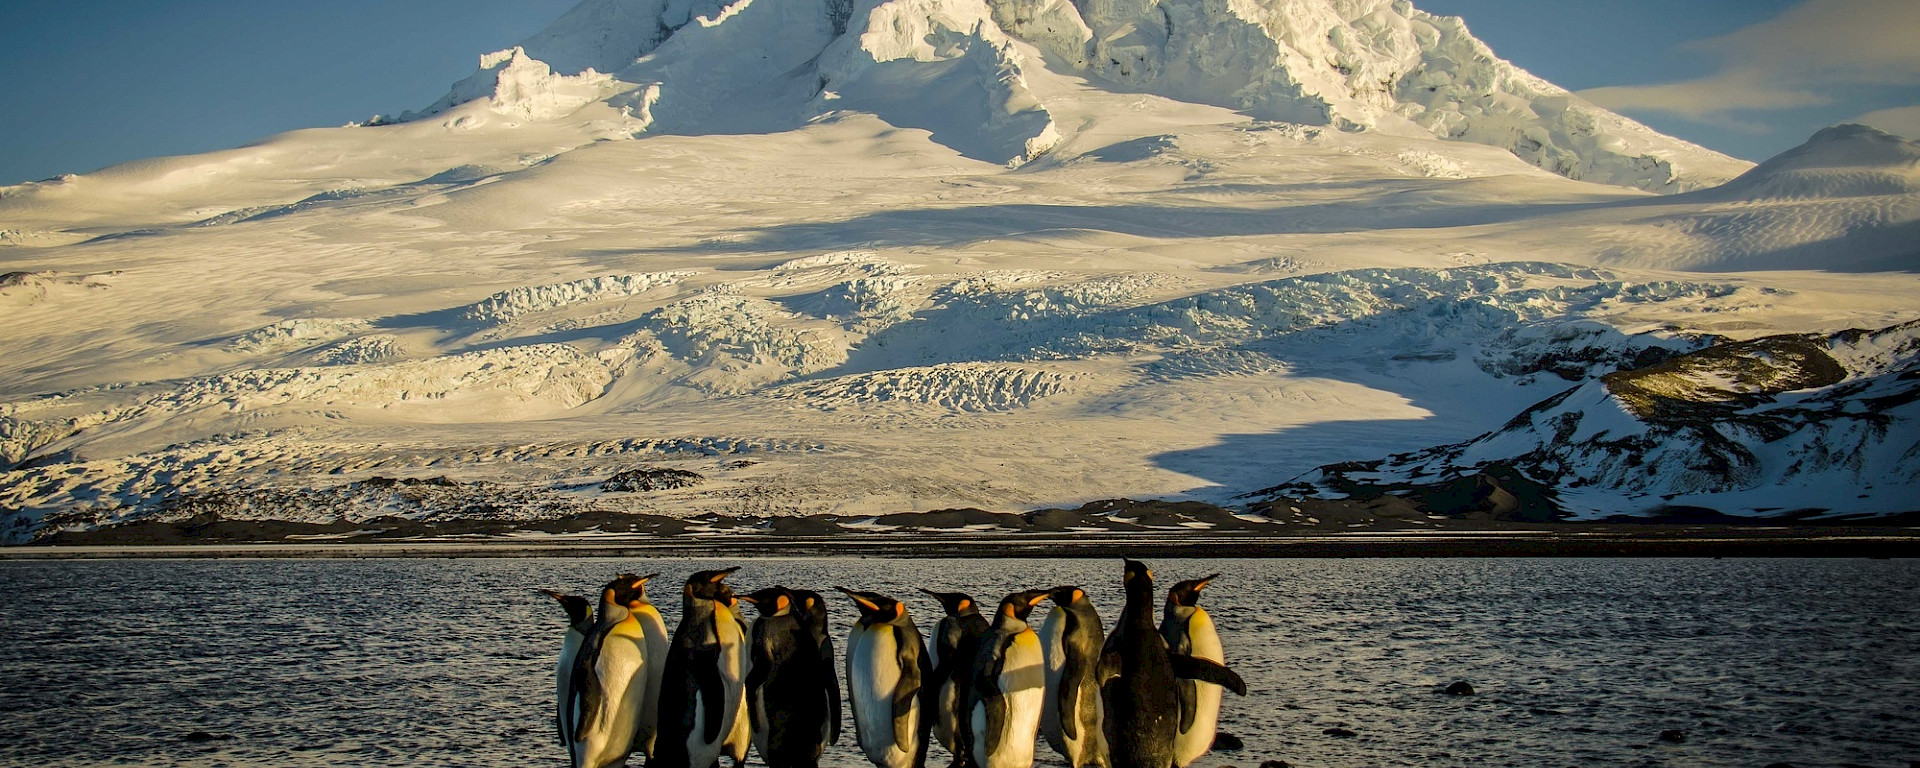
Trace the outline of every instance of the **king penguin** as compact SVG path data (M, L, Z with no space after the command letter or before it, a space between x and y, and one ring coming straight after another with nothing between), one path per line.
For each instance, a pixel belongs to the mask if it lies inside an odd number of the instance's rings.
M683 588L681 620L674 632L665 665L654 754L648 762L649 768L711 768L716 764L743 700L744 680L740 673L747 643L734 612L735 596L723 580L737 568L697 572L689 577Z
M815 668L816 684L827 693L827 713L822 725L821 739L828 745L837 744L842 730L842 700L833 642L828 628L828 610L825 599L818 592L801 589L791 590L798 605L798 612L802 625L810 635L818 654Z
M1178 680L1193 679L1217 683L1245 696L1245 685L1236 674L1215 662L1198 660L1190 656L1172 654L1153 621L1154 587L1152 571L1143 563L1126 559L1124 573L1125 607L1104 647L1098 673L1104 706L1103 730L1108 744L1109 764L1112 768L1171 768L1179 722Z
M743 691L732 726L724 741L722 753L730 758L734 768L740 768L746 764L753 738L752 721L748 711L749 704ZM747 639L749 646L739 657L735 674L743 682L750 671L751 663L750 641L752 628L740 608L737 595L730 606L742 637Z
M1198 605L1202 590L1221 575L1216 573L1205 578L1178 582L1168 593L1160 628L1172 654L1183 655L1224 664L1223 649L1214 624L1207 612ZM1211 749L1215 736L1222 695L1220 686L1207 682L1182 679L1179 683L1180 721L1175 743L1174 768L1186 768Z
M1071 768L1106 764L1104 736L1102 732L1100 690L1095 678L1102 652L1104 629L1097 612L1084 591L1074 586L1061 586L1049 591L1048 597L1055 604L1042 623L1039 635L1046 671L1046 704L1042 712L1041 729L1049 745L1066 758Z
M817 768L826 744L826 722L830 709L829 694L821 675L819 649L798 598L792 591L777 585L741 597L757 607L759 615L752 624L751 667L745 683L753 745L768 768Z
M989 630L988 622L979 612L976 602L967 594L955 592L944 593L921 589L925 593L939 601L946 615L937 624L930 650L934 684L933 736L952 754L954 768L976 768L968 755L971 742L966 721L967 690L971 681L973 664L980 640Z
M1030 590L1007 595L999 605L988 633L981 639L973 667L968 706L972 758L980 768L1031 768L1045 696L1044 656L1039 641L1026 620L1034 606L1047 597L1048 590Z
M925 763L930 726L926 688L932 672L924 640L902 603L878 593L855 591L839 587L860 608L861 616L849 634L846 659L848 694L852 704L857 740L867 758L879 768L921 768Z
M573 734L577 725L573 713L571 682L575 661L589 634L594 631L593 604L585 597L542 589L538 590L558 601L567 615L568 622L555 672L556 696L556 711L555 722L559 743L569 750L571 766L580 766L580 760L574 748Z
M586 635L570 671L568 716L573 720L571 752L577 768L601 768L620 764L651 735L652 713L647 707L648 667L662 663L662 655L654 655L647 636L647 626L640 615L652 610L644 596L644 585L652 576L622 574L603 587L595 625Z

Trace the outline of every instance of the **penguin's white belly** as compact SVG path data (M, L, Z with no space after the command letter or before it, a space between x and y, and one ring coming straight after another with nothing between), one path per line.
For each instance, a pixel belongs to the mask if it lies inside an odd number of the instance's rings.
M1077 736L1069 737L1062 731L1059 736L1065 749L1061 750L1068 758L1069 764L1076 767L1092 764L1105 764L1105 754L1102 703L1097 689L1090 686L1067 694L1076 696L1078 700L1072 710L1072 716L1076 719ZM1053 699L1050 697L1043 702L1043 710L1053 711ZM1089 712L1093 717L1087 718Z
M1033 763L1035 746L1046 696L1044 660L1039 639L1029 630L1015 636L1007 651L997 684L1007 704L1007 715L998 739L997 751L986 753L986 732L989 726L985 704L976 705L970 714L975 733L974 746L977 761L982 768L1028 768Z
M596 667L596 676L603 694L593 728L580 740L585 766L605 766L618 764L633 750L634 732L640 721L640 711L645 692L645 675L644 638L636 622L622 622L604 638Z
M1066 610L1057 606L1050 610L1038 633L1044 661L1045 681L1045 698L1049 703L1059 697L1065 664L1065 645L1064 641ZM1051 746L1060 751L1066 751L1068 747L1061 726L1058 707L1049 705L1042 707L1041 728Z
M723 664L731 664L732 677L723 676L729 686L738 688L740 695L734 697L737 701L732 727L725 739L723 753L733 757L737 763L746 759L753 732L748 705L744 695L744 682L750 663L748 652L747 638L750 634L748 626L741 622L736 615L735 626L739 633L736 643L727 644L728 636L723 631Z
M648 661L643 672L644 687L639 714L639 728L635 736L633 751L642 752L650 758L653 754L654 742L658 729L659 700L664 677L665 659L670 649L670 636L658 611L651 605L644 604L632 613L642 629L644 653Z
M575 720L572 716L573 708L571 681L572 669L580 649L584 643L584 636L579 632L569 628L565 636L560 656L556 664L556 698L557 728L563 746L573 741Z
M731 610L721 606L716 608L714 620L719 649L718 665L721 679L723 700L720 708L722 721L719 725L718 736L713 742L705 742L706 724L704 694L695 693L694 725L687 738L689 765L699 768L713 765L736 736L735 727L744 704L744 677L741 671L744 663L745 639Z
M860 746L870 761L886 768L910 768L915 755L911 744L896 744L892 706L893 695L902 677L895 634L891 627L884 626L877 629L856 628L849 644L849 695L853 707ZM909 733L917 730L918 706L909 710Z
M1192 727L1177 734L1175 742L1175 766L1185 766L1191 764L1210 750L1215 739L1223 689L1216 684L1196 681L1194 685L1195 693L1195 717ZM1214 625L1205 611L1196 609L1187 622L1186 631L1191 647L1190 655L1195 658L1224 663L1223 648Z

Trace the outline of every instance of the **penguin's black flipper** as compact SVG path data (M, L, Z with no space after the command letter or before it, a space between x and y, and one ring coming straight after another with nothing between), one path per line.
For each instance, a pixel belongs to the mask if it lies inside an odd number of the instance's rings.
M908 727L908 715L922 697L925 660L924 648L907 628L897 626L893 629L897 656L896 660L901 672L901 676L895 687L891 705L891 712L895 733L894 745L913 745L916 734L914 729ZM930 722L929 718L922 716L920 721Z
M1185 733L1191 730L1197 718L1198 691L1194 681L1187 679L1177 679L1180 716L1179 733Z
M912 768L924 768L928 752L933 741L932 732L937 719L938 699L941 686L938 680L934 678L930 656L922 645L918 654L918 668L920 684L918 725L915 737L917 748Z
M689 665L695 679L697 694L703 705L705 721L703 741L711 744L719 739L724 716L725 700L725 689L719 669L720 655L718 648L697 649L690 654Z
M978 765L999 751L1002 733L1006 730L1006 720L1010 716L1009 703L1003 691L999 690L1000 680L1005 668L1006 656L1014 637L1010 635L1001 639L990 663L977 669L973 683L974 693L979 696L979 701L985 708L987 733L985 755L972 755ZM971 721L971 711L963 721Z
M597 679L597 660L605 638L596 632L588 635L576 657L571 673L570 691L573 698L580 705L574 710L578 713L575 719L573 733L565 735L567 742L579 740L595 726L603 706L604 693Z
M819 676L828 694L828 702L829 744L837 744L841 734L843 707L835 664L834 646L831 637L824 637L820 650L820 663L818 669Z
M1228 668L1216 662L1187 655L1170 655L1176 678L1213 683L1228 689L1241 696L1247 695L1247 689L1241 677Z
M743 694L748 706L749 723L758 729L766 720L761 707L760 697L755 695L767 681L773 666L773 660L766 645L761 638L763 626L756 624L755 629L756 636L752 648L750 670L743 683Z
M1107 649L1101 655L1095 675L1095 685L1103 688L1110 681L1120 676L1122 665L1122 656L1116 647L1110 642Z
M1063 735L1071 742L1079 739L1077 718L1073 712L1079 701L1078 690L1071 692L1056 692L1052 705L1057 709L1057 719ZM1081 674L1078 668L1080 660L1073 652L1066 652L1060 679L1064 685L1075 685ZM1070 639L1076 637L1080 618L1071 610L1062 611L1064 618L1064 637Z

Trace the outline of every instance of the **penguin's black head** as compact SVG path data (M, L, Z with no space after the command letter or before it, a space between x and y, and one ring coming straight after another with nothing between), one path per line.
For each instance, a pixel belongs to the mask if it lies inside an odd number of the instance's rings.
M732 568L697 572L689 576L683 590L686 596L723 602L731 604L733 597L731 588L723 582L725 578L740 569L738 566Z
M1059 586L1047 591L1047 596L1056 606L1065 607L1086 599L1086 593L1077 586Z
M895 599L876 593L851 590L844 587L835 587L854 601L861 611L863 623L873 624L894 622L906 616L906 607Z
M539 589L538 591L551 597L560 603L567 615L570 626L586 623L591 613L592 604L586 597L575 595L564 594L553 590Z
M1126 558L1124 562L1124 584L1131 585L1138 583L1144 583L1148 586L1152 586L1154 575L1150 568L1144 563Z
M798 602L791 590L778 585L764 588L751 593L738 596L743 600L753 604L762 616L783 615L796 608Z
M1007 595L1001 602L998 609L998 614L1005 617L1021 621L1025 621L1033 608L1049 596L1051 590L1027 590Z
M1181 606L1193 606L1197 605L1203 589L1222 574L1217 573L1204 578L1178 582L1169 591L1167 600L1170 605Z
M933 597L940 602L947 615L956 617L978 612L977 606L974 600L967 594L955 592L942 593L920 588L921 592Z
M631 609L636 609L646 602L645 584L657 574L642 576L631 574L620 574L604 587L605 593L610 593L611 597L608 601Z
M827 608L825 600L819 593L809 590L791 590L792 596L795 601L797 612L808 625L817 627L824 632L827 620Z

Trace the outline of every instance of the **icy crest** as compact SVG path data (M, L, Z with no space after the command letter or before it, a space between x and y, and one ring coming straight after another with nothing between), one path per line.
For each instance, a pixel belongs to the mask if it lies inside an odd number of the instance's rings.
M489 109L498 114L530 120L556 119L569 115L582 107L607 97L613 89L612 79L591 69L569 76L556 74L547 63L531 57L520 47L487 54L481 57L479 70L455 85L450 93L425 111L425 115L437 114L455 106L482 99L486 100Z
M480 71L461 83L428 114L483 97L495 112L531 119L557 118L599 99L625 110L643 130L670 133L778 131L839 110L867 111L899 127L926 129L935 139L967 156L1017 166L1040 156L1064 139L1063 130L1027 80L1051 66L1123 89L1240 110L1257 119L1461 140L1500 147L1539 167L1572 178L1669 194L1717 185L1749 168L1746 163L1658 133L1601 109L1500 59L1457 18L1430 15L1401 0L821 0L715 2L711 0L585 0L547 30L514 48L483 57Z

